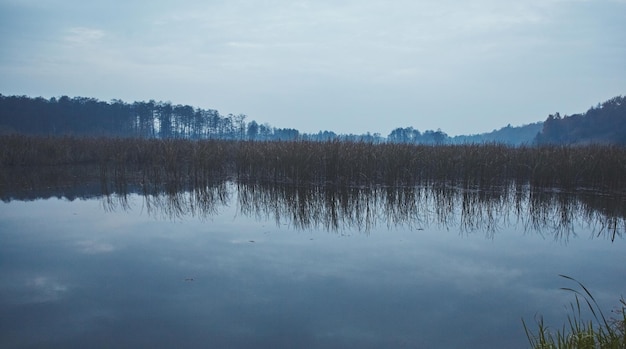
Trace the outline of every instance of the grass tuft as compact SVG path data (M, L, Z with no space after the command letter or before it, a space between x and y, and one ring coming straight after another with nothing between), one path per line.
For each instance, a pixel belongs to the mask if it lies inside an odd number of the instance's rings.
M564 275L558 275L568 280L573 281L580 290L568 287L560 288L563 290L574 293L575 301L569 305L571 312L567 318L567 323L563 325L561 329L554 331L546 325L542 317L537 320L537 329L534 333L522 318L522 324L531 347L535 349L626 349L626 302L622 297L619 307L613 311L618 317L607 319L592 294L582 283L571 277ZM586 307L592 315L592 320L583 320L583 311Z

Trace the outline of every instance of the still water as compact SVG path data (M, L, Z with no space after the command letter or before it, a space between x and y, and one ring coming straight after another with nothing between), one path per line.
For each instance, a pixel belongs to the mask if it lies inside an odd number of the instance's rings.
M611 234L611 219L578 201L565 205L558 198L538 206L526 198L503 197L489 198L463 193L439 195L435 192L405 193L332 193L300 190L294 193L228 184L222 188L201 193L141 194L71 197L42 197L25 201L12 199L0 204L0 347L5 348L410 348L528 348L521 318L532 325L542 315L548 325L561 329L574 295L559 288L577 286L557 275L564 274L578 279L589 288L608 316L626 289L626 244L620 232ZM623 230L623 217L617 228Z

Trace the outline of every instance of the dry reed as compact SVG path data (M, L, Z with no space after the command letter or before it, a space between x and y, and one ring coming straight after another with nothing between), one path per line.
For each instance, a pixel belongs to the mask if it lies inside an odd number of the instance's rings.
M35 168L43 166L76 165L94 165L120 176L139 171L143 181L185 181L201 183L209 178L225 177L244 182L341 187L385 186L392 187L403 187L429 183L443 183L473 189L505 187L512 184L569 191L588 190L623 193L626 188L626 148L608 145L520 147L511 147L499 144L465 145L439 145L380 144L332 141L327 142L279 141L267 142L208 140L113 138L37 137L12 135L0 137L0 168Z

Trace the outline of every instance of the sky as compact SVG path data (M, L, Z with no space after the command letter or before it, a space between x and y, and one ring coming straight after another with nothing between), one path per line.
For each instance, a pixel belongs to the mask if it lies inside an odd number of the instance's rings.
M314 1L292 0L186 0L173 1L141 0L0 0L0 93L6 95L91 97L106 101L118 98L127 102L154 100L218 110L222 114L245 114L251 120L310 133L326 130L347 134L378 133L386 137L394 128L411 126L421 131L440 129L450 135L485 133L510 124L516 126L545 120L548 115L557 112L568 115L583 112L598 103L626 93L626 0L320 0Z

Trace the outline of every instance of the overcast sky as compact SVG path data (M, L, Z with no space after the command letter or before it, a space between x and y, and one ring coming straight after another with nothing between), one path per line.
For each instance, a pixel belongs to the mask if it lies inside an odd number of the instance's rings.
M449 135L481 133L510 124L520 125L543 120L551 113L569 114L586 111L591 106L615 96L626 94L626 0L333 0L302 1L296 0L159 1L147 0L0 0L0 93L6 95L94 97L101 100L121 99L127 102L154 99L218 110L223 114L248 114L248 119L307 132L330 130L340 133L380 133L385 137L393 128L411 126L423 130L440 128Z

